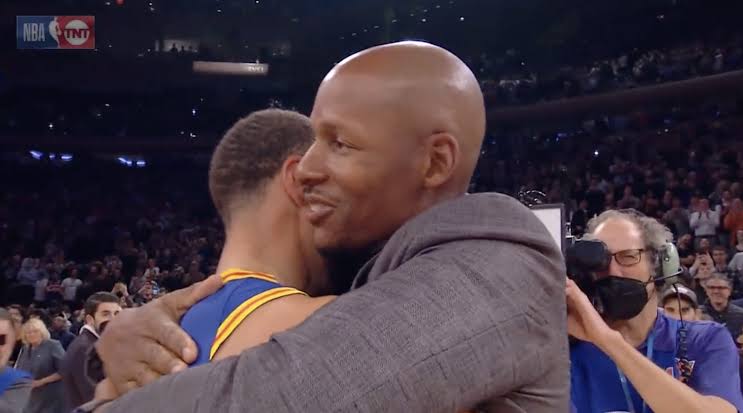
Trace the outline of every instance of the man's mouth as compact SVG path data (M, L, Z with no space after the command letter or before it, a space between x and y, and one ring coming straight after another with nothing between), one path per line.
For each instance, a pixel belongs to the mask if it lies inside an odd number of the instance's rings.
M316 225L328 217L332 213L335 208L332 203L319 196L312 194L307 194L305 197L306 204L305 213L311 224Z

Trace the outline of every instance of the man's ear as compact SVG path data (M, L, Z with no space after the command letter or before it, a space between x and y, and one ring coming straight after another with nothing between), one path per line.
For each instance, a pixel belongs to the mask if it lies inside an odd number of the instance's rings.
M439 187L447 183L451 178L454 173L460 157L460 146L454 137L448 133L435 133L427 138L426 143L426 157L423 174L425 188L434 188Z
M284 190L297 207L301 207L304 203L303 190L302 186L296 177L296 172L302 156L296 155L291 155L283 163L281 171L281 180Z
M93 317L89 315L86 315L85 317L85 321L87 325L93 326L95 325L95 321Z

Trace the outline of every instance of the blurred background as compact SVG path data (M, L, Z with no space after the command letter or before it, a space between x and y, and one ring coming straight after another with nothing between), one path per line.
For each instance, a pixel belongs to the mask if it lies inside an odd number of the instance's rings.
M571 233L581 235L587 219L606 209L635 207L669 225L677 238L685 265L690 269L702 254L714 259L714 270L734 280L729 300L742 299L743 208L740 201L743 178L743 49L742 2L729 0L517 1L425 0L3 0L0 9L0 304L21 303L24 311L63 316L71 323L79 322L81 302L93 292L125 287L124 305L135 306L212 274L224 238L206 189L208 159L217 140L237 119L258 108L281 107L309 113L320 78L343 57L376 44L407 39L425 40L446 47L467 62L479 78L488 105L488 131L471 191L542 192L542 202L565 204ZM16 45L16 16L95 15L95 48L91 50L25 50ZM195 73L194 62L237 62L267 65L267 73L244 76ZM691 226L691 214L717 212L713 229ZM735 338L742 334L743 321L727 324ZM706 299L705 290L688 274L702 304Z

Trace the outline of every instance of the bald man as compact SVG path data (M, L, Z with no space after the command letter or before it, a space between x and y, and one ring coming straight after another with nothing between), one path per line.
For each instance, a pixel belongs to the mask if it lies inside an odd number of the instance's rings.
M474 169L485 129L485 107L475 76L456 56L434 45L407 41L368 49L344 60L329 73L320 85L311 117L316 139L297 168L297 176L304 188L306 217L312 225L315 248L326 257L338 286L351 289L309 317L305 322L238 356L165 377L103 406L106 412L155 411L273 411L451 412L464 409L500 412L564 412L568 410L568 366L564 272L561 255L546 229L530 211L508 196L496 194L464 195ZM177 326L178 318L189 306L218 287L218 279L209 281L121 315L110 324L98 345L108 375L121 390L142 379L136 361L145 361L151 370L164 374L182 368L195 357L195 346Z

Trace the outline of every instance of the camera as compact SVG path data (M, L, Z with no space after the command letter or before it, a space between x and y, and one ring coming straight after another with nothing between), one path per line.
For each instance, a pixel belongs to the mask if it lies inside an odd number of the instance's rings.
M596 273L606 271L610 266L611 256L607 246L601 240L578 240L567 249L565 256L568 277L574 281L577 285L589 298L593 298L596 292L595 289Z

